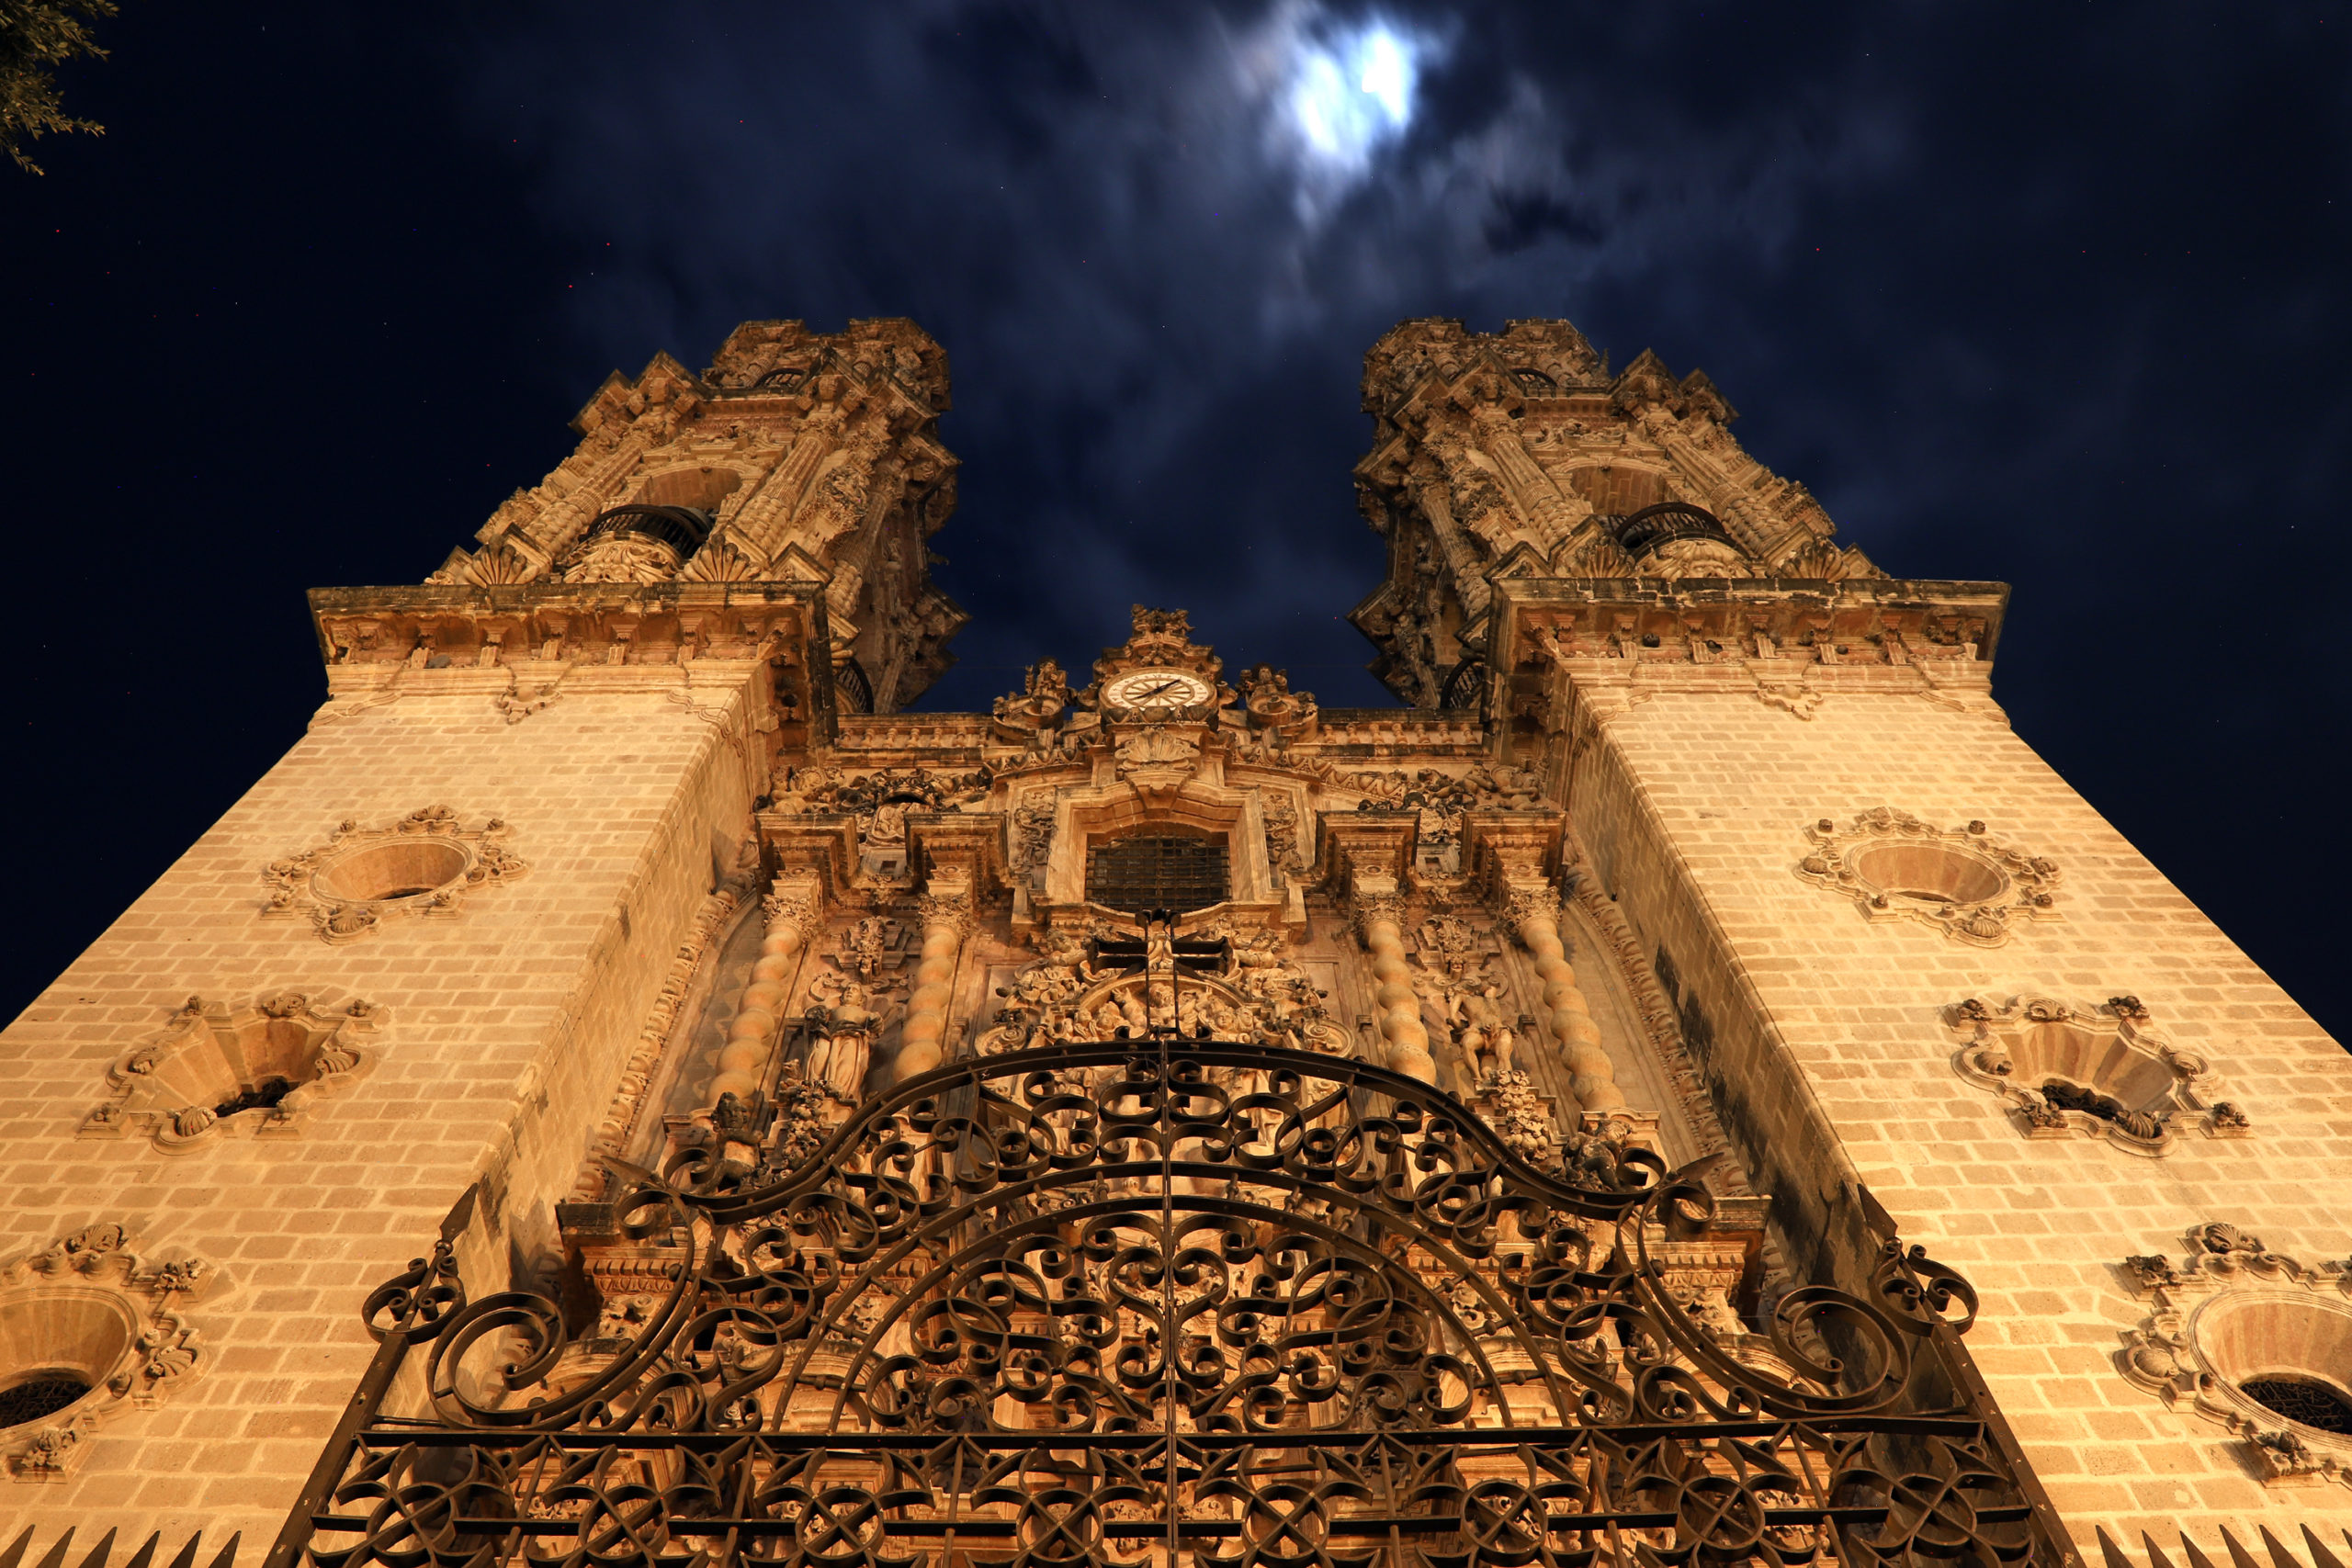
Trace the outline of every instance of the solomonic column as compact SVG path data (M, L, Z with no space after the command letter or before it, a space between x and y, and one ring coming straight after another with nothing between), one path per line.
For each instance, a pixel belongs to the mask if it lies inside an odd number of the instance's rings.
M1371 960L1378 1026L1386 1046L1386 1067L1426 1083L1435 1083L1436 1070L1406 957L1402 930L1403 902L1390 879L1359 875L1352 880L1351 901L1355 926Z
M1573 534L1591 509L1587 504L1579 515L1580 502L1572 504L1527 450L1517 426L1504 411L1490 405L1478 410L1472 420L1481 446L1495 462L1506 491L1545 538L1547 550Z
M1560 1059L1570 1075L1570 1089L1584 1113L1605 1112L1623 1109L1627 1102L1613 1080L1613 1066L1602 1047L1600 1034L1575 977L1559 929L1560 898L1548 881L1510 881L1501 886L1501 916L1531 955L1532 965L1542 984L1542 1000Z
M919 905L922 915L921 949L895 1063L895 1080L902 1082L939 1066L944 1059L944 1041L961 948L974 928L973 897L969 881L946 881L934 874Z
M808 936L820 921L821 894L814 879L781 882L764 901L765 936L738 1010L729 1026L729 1039L717 1056L718 1068L707 1095L713 1109L725 1094L733 1093L740 1101L749 1101L767 1078L794 978Z

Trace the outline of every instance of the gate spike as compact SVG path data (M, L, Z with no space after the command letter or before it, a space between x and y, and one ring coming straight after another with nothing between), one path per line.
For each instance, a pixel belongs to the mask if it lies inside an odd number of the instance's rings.
M2215 1568L2212 1562L2184 1529L2181 1534L2183 1550L2191 1568Z
M83 1562L82 1568L105 1568L111 1552L117 1533L117 1529L109 1529Z
M2257 1529L2272 1557L2277 1568L2305 1568L2304 1564L2270 1531L2267 1525L2258 1525Z
M2139 1568L2109 1533L2102 1524L2095 1529L2107 1568Z
M2148 1553L2151 1568L2174 1568L2161 1549L2155 1542L2151 1535L2143 1531L2143 1544Z
M235 1560L242 1536L242 1530L232 1534L219 1554L213 1559L210 1568L234 1568Z
M2345 1568L2344 1564L2316 1535L2307 1523L2301 1527L2313 1562L2314 1568Z
M171 1563L170 1568L193 1568L202 1538L201 1529L193 1533Z
M41 1561L38 1568L62 1568L74 1534L74 1527L69 1527Z
M2222 1539L2232 1559L2234 1568L2263 1568L2224 1525L2221 1529Z
M160 1530L152 1533L130 1560L125 1564L123 1568L148 1568L160 1544Z
M4 1551L0 1551L0 1568L17 1568L30 1544L35 1527L28 1526Z

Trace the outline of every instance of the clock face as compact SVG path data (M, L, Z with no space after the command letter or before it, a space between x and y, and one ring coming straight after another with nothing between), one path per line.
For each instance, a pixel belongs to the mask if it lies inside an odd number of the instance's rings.
M1213 686L1197 675L1178 670L1144 670L1120 676L1106 686L1103 695L1108 705L1128 710L1192 707L1209 703L1216 694Z

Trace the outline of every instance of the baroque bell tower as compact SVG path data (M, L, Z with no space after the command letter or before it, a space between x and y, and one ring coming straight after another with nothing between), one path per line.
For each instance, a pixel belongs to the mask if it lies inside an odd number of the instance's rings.
M597 390L574 454L417 585L312 593L329 695L302 740L0 1037L17 1090L0 1283L0 1568L2074 1568L2340 1566L2352 1543L2352 1063L2008 728L1991 684L2007 588L1889 577L1734 439L1723 393L1645 353L1617 371L1566 321L1402 323L1368 355L1357 493L1388 570L1353 615L1398 706L1339 710L1210 640L1217 613L1138 606L1084 682L1044 658L986 713L910 713L966 616L928 578L955 491L944 355L909 321L746 322L699 376L665 355Z

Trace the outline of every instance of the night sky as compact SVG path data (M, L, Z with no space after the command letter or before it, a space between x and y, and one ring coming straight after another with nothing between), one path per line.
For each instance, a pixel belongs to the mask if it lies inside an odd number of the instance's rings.
M697 368L740 319L910 315L948 348L956 401L941 432L964 466L939 580L975 616L926 707L979 708L1045 653L1081 671L1139 601L1186 607L1231 667L1270 660L1332 706L1387 702L1344 615L1381 577L1383 548L1352 507L1362 353L1401 317L1569 317L1619 365L1653 346L1678 375L1702 365L1745 415L1735 433L1769 466L1812 487L1849 539L1897 576L2001 579L2016 585L1995 685L2020 733L2339 1036L2352 1029L2352 977L2341 953L2352 839L2345 812L2352 354L2352 12L2327 6L1454 4L852 4L178 6L129 0L99 30L113 57L66 69L66 106L108 133L39 142L42 179L0 168L12 601L6 788L15 917L0 958L0 1016L13 1015L296 739L324 688L301 594L311 585L413 582L572 447L566 423L605 373L667 349Z

